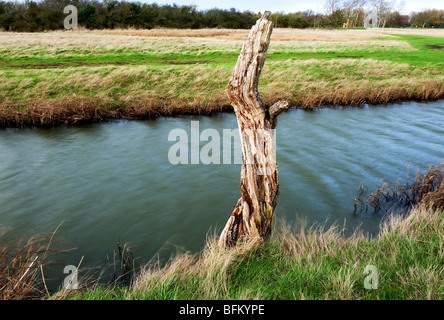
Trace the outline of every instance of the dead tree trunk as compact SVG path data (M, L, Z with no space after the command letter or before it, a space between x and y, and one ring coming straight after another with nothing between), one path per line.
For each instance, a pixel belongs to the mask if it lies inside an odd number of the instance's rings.
M219 247L235 246L239 239L247 240L259 237L265 240L270 236L274 211L276 206L279 192L277 165L275 155L276 150L274 129L277 123L277 115L288 108L288 102L278 102L268 108L264 106L258 91L258 80L264 64L272 30L272 22L268 20L270 14L267 10L252 28L247 40L242 49L228 86L228 95L237 117L243 153L243 160L240 185L241 189L241 196L234 208L220 236Z

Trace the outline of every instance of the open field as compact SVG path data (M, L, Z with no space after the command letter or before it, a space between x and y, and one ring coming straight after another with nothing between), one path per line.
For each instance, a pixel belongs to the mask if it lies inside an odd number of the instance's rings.
M175 30L155 29L151 30L119 30L31 33L0 33L0 126L52 125L99 121L109 118L146 118L160 115L203 114L231 110L225 89L248 30ZM329 105L361 105L365 103L376 104L402 100L432 100L444 97L444 49L443 30L396 30L308 30L276 29L273 34L266 62L259 84L264 103L269 104L282 99L291 100L294 106L306 108Z

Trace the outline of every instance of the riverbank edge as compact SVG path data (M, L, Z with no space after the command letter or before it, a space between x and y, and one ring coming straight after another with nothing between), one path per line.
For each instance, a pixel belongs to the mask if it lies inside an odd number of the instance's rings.
M444 226L444 212L420 206L412 209L407 217L397 217L385 222L379 235L373 240L357 232L351 237L344 237L341 229L335 226L328 229L310 228L302 224L295 229L285 225L278 226L270 242L263 246L258 242L242 244L235 249L221 252L217 245L217 236L210 237L203 251L198 256L187 253L178 254L164 267L148 265L140 271L130 286L115 285L107 287L102 285L68 291L62 290L48 298L54 300L242 300L297 300L301 299L318 300L362 300L443 300L444 290L442 283L442 241ZM377 282L368 280L371 275L378 277Z
M207 104L198 104L176 101L172 99L140 101L120 104L95 98L76 97L56 100L33 101L25 107L5 106L0 105L0 128L17 128L56 127L66 125L70 126L106 122L112 120L139 120L154 119L159 117L190 116L204 115L209 116L220 113L233 113L233 107L228 104L219 105ZM289 100L291 108L310 110L321 108L338 106L347 107L361 107L367 104L374 105L408 102L431 102L444 99L444 90L428 91L410 94L406 96L398 96L367 99L363 98L356 102L356 98L352 103L345 96L343 101L329 101L325 98L319 99L310 96L310 102ZM276 101L264 101L265 106L269 106L278 101L287 99L276 99Z
M298 220L290 225L283 219L275 221L271 238L266 244L259 241L239 242L236 247L229 249L219 249L217 233L209 234L203 249L197 253L179 251L165 263L152 260L136 269L126 268L135 262L127 258L133 255L126 244L119 248L121 262L115 262L114 271L121 269L109 283L99 277L91 277L87 268L78 270L78 289L61 289L51 294L46 287L43 269L52 254L67 252L72 250L54 249L51 243L57 229L50 235L37 235L0 245L0 299L7 300L35 299L40 300L233 300L258 299L262 300L327 299L353 300L358 299L381 300L444 299L443 270L444 256L444 186L441 173L436 176L439 180L429 181L429 177L419 173L417 183L405 185L413 192L420 184L422 189L429 191L405 214L395 214L388 212L369 212L369 214L384 214L379 234L372 236L359 230L347 230L337 224L327 228L324 224L308 225L306 220ZM379 278L373 278L369 289L369 270Z

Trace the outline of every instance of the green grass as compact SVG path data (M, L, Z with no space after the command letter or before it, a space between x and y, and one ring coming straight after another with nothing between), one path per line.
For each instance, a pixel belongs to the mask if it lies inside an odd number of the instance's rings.
M137 115L155 114L166 115L184 112L209 112L225 110L230 103L225 91L243 41L239 40L222 40L207 38L158 38L79 33L50 33L31 35L0 33L0 125L4 126L22 119L24 123L43 123L59 116L74 118L87 113L69 106L76 105L100 107L105 118L119 106L118 113L128 117L128 110L136 110ZM444 50L432 49L427 45L443 45L443 38L407 35L393 35L390 39L385 38L360 41L271 41L264 69L259 84L264 103L270 105L278 100L287 99L297 106L307 108L328 105L361 105L365 103L377 104L410 99L425 100L438 99L444 97ZM42 120L37 117L44 114L49 116ZM19 41L15 38L24 36L25 40Z
M209 47L200 48L197 43L190 47L182 43L175 52L160 46L157 50L138 46L126 48L104 49L100 47L85 50L73 49L62 50L57 48L50 50L41 46L30 45L26 50L19 50L23 48L7 48L0 51L0 69L64 68L84 66L117 65L141 65L202 64L225 64L234 65L243 42L231 40L229 45L225 48L224 43L218 42ZM409 35L391 35L398 40L382 38L369 41L333 43L305 42L296 43L285 41L277 41L271 44L267 58L274 61L292 58L302 59L369 58L388 60L398 59L418 66L424 66L430 63L436 64L438 68L443 68L444 50L431 49L426 45L433 45L444 46L443 38ZM417 50L412 50L402 44L405 41ZM383 43L394 42L388 46Z
M410 52L403 55L402 59L409 64L423 67L427 67L427 66L435 68L438 71L442 73L444 70L444 50L440 49L433 49L427 46L434 45L444 47L444 38L441 38L426 36L396 35L402 40L406 40L410 45L419 51L414 52Z
M291 230L287 227L277 228L271 241L264 246L247 245L235 251L221 252L217 247L216 242L211 240L199 257L195 258L188 254L177 255L165 268L148 267L138 275L132 286L126 287L98 287L86 288L74 293L59 293L51 298L58 299L85 299L89 300L136 299L182 299L186 300L207 299L373 299L444 299L444 263L443 248L444 212L435 212L422 208L414 209L406 219L395 219L384 227L378 237L370 240L362 235L357 234L349 238L344 237L340 229L308 228L300 227L296 230ZM364 270L367 265L375 265L378 270L378 289L367 289L364 284L366 276Z
M235 53L220 55L215 54L211 55L152 54L140 54L136 53L120 54L109 53L98 55L70 55L66 57L44 57L40 58L32 57L22 57L18 58L10 57L5 57L0 60L0 69L35 69L58 68L65 68L85 66L90 67L108 65L153 65L155 66L164 65L208 64L235 63L237 56Z

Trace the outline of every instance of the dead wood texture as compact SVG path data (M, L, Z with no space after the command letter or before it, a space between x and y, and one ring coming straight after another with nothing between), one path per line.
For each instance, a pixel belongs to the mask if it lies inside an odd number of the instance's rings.
M237 117L243 153L243 163L241 171L241 196L234 207L220 236L219 246L224 247L234 246L240 240L259 238L265 240L270 236L273 217L279 192L278 173L275 155L275 129L277 122L277 116L289 106L286 101L278 102L268 108L264 106L258 91L258 80L264 64L272 30L272 22L268 20L270 14L267 10L251 29L248 38L241 51L228 86L228 95Z

